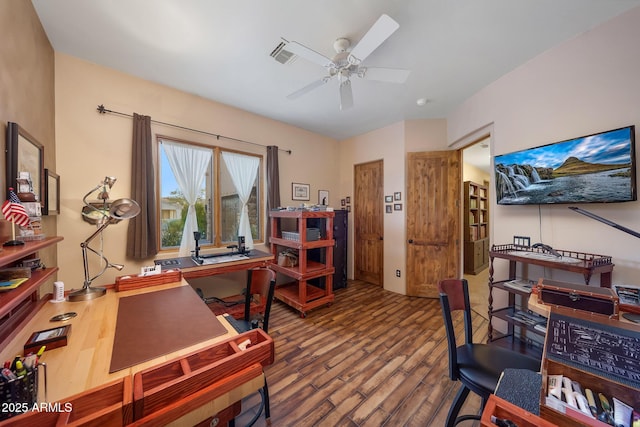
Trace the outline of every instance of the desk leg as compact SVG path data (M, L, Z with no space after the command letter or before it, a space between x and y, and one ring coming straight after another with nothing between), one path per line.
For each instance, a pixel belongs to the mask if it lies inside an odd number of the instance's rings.
M251 291L252 275L252 270L250 269L248 270L247 271L247 282L245 296L245 306L244 319L249 322L250 322L251 318L250 313Z

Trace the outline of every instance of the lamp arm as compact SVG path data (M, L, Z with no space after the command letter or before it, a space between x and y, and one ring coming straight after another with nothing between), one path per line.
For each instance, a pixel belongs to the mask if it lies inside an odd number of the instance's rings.
M101 226L90 236L83 242L81 243L81 247L87 247L90 242L98 235L108 226L113 222L110 218L108 221L107 221Z
M86 240L80 244L82 250L84 269L85 280L84 284L84 288L87 288L95 278L102 274L106 269L106 268L98 275L91 279L89 277L89 270L87 252L87 248L101 257L101 258L106 260L103 255L99 254L94 250L88 246L90 242L106 228L111 222L111 218L101 226L90 236ZM107 263L108 266L108 260Z
M88 192L85 195L82 200L83 200L84 205L88 207L94 211L99 212L101 213L103 217L107 217L103 211L101 211L91 204L91 203L87 202L87 198L93 193L97 190L104 186L104 184L100 183ZM107 204L107 200L105 199L103 204L103 208L106 209Z
M100 277L109 267L111 265L106 257L102 254L90 247L85 248L98 256L104 263L104 265L101 271L93 277L89 278L88 277L88 269L86 274L85 279L89 281L89 284L93 282L96 278Z

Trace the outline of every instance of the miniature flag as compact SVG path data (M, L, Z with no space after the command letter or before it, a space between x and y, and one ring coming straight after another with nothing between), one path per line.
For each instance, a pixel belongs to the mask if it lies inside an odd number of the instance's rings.
M13 188L9 188L9 199L4 202L1 208L3 214L5 219L16 224L20 226L27 226L30 222L29 217L24 207L17 196L13 190Z

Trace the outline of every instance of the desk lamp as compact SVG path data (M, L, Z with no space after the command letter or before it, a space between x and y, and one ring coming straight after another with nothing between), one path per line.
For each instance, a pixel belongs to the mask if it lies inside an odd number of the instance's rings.
M89 300L105 295L106 289L98 287L94 288L90 286L92 281L104 273L106 269L112 267L119 271L123 269L123 265L110 263L104 255L101 247L99 252L90 247L89 244L92 240L103 232L109 225L117 223L122 220L132 218L139 214L140 208L138 204L134 200L126 198L118 199L111 203L107 202L108 196L108 191L115 182L116 178L106 176L104 181L87 193L83 199L85 206L83 210L83 216L87 205L91 210L100 211L85 200L90 194L102 187L99 197L103 200L104 209L100 210L102 217L97 221L98 229L81 244L83 258L85 281L82 289L69 294L69 301L78 301ZM104 265L101 271L93 277L90 277L87 255L88 250L99 256ZM105 213L108 205L108 215Z

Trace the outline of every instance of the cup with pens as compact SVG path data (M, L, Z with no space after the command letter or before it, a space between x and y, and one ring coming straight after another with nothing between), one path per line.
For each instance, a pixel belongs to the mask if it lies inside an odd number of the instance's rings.
M5 361L3 367L0 372L0 399L4 404L3 410L0 414L0 421L27 411L31 409L38 399L38 370L43 369L45 377L45 401L46 399L46 364L39 360L47 346L43 346L35 353L30 353L24 356L20 355L16 356L12 361Z

